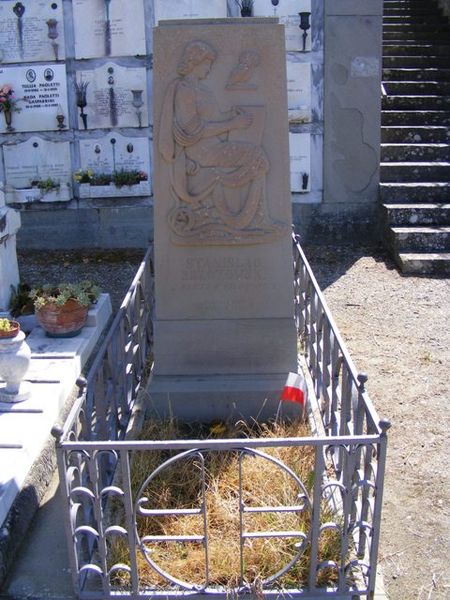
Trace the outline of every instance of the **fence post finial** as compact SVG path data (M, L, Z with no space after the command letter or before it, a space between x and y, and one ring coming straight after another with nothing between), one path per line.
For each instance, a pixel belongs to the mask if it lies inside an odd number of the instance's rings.
M368 379L368 375L364 372L360 372L357 376L357 378L359 382L360 385L359 388L360 393L364 393L365 391L365 384L367 383Z
M51 430L51 433L52 435L55 439L57 444L59 444L63 434L63 428L59 425L54 425Z
M391 426L391 424L390 420L386 419L380 419L379 424L379 426L382 431L382 435L386 435L386 434L388 430Z

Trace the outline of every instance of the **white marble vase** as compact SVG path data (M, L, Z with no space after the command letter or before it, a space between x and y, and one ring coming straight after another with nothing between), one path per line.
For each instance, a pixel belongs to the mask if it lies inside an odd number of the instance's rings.
M21 330L14 338L0 338L0 377L7 385L0 383L0 402L6 402L10 403L19 402L29 398L31 383L22 381L29 367L31 358L31 351L25 340L25 335Z

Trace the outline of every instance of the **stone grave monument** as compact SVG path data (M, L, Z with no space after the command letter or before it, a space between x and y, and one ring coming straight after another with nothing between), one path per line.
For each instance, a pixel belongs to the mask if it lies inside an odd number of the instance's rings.
M0 188L0 312L6 312L8 308L11 295L11 286L17 286L19 282L19 276L16 252L16 235L20 227L20 214L14 210L5 206L5 198L4 193Z
M172 414L185 419L210 419L245 416L264 417L276 412L287 373L297 369L296 335L293 317L293 287L288 126L286 88L286 64L283 27L273 18L161 21L154 33L154 157L156 310L155 329L155 367L150 389L151 401L158 414Z

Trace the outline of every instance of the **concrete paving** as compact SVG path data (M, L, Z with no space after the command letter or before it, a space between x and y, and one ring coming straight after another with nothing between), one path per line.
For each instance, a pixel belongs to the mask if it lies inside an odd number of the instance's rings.
M13 568L0 593L0 598L11 599L28 599L75 600L68 561L67 545L63 523L63 506L59 493L58 478L56 473L37 513L31 528L21 547Z

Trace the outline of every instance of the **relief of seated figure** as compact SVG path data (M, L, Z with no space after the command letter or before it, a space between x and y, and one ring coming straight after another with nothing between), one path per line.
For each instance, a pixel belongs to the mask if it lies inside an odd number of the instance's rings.
M167 89L161 114L158 148L170 171L171 191L174 204L169 213L169 224L175 235L174 242L181 244L203 244L261 243L277 239L289 230L289 225L277 222L270 217L266 202L266 176L271 166L260 144L240 139L244 131L252 129L258 131L261 138L264 130L265 111L264 106L233 107L228 111L220 113L214 93L202 82L210 72L217 56L213 48L204 41L193 41L186 46L177 68L178 77L170 83Z

